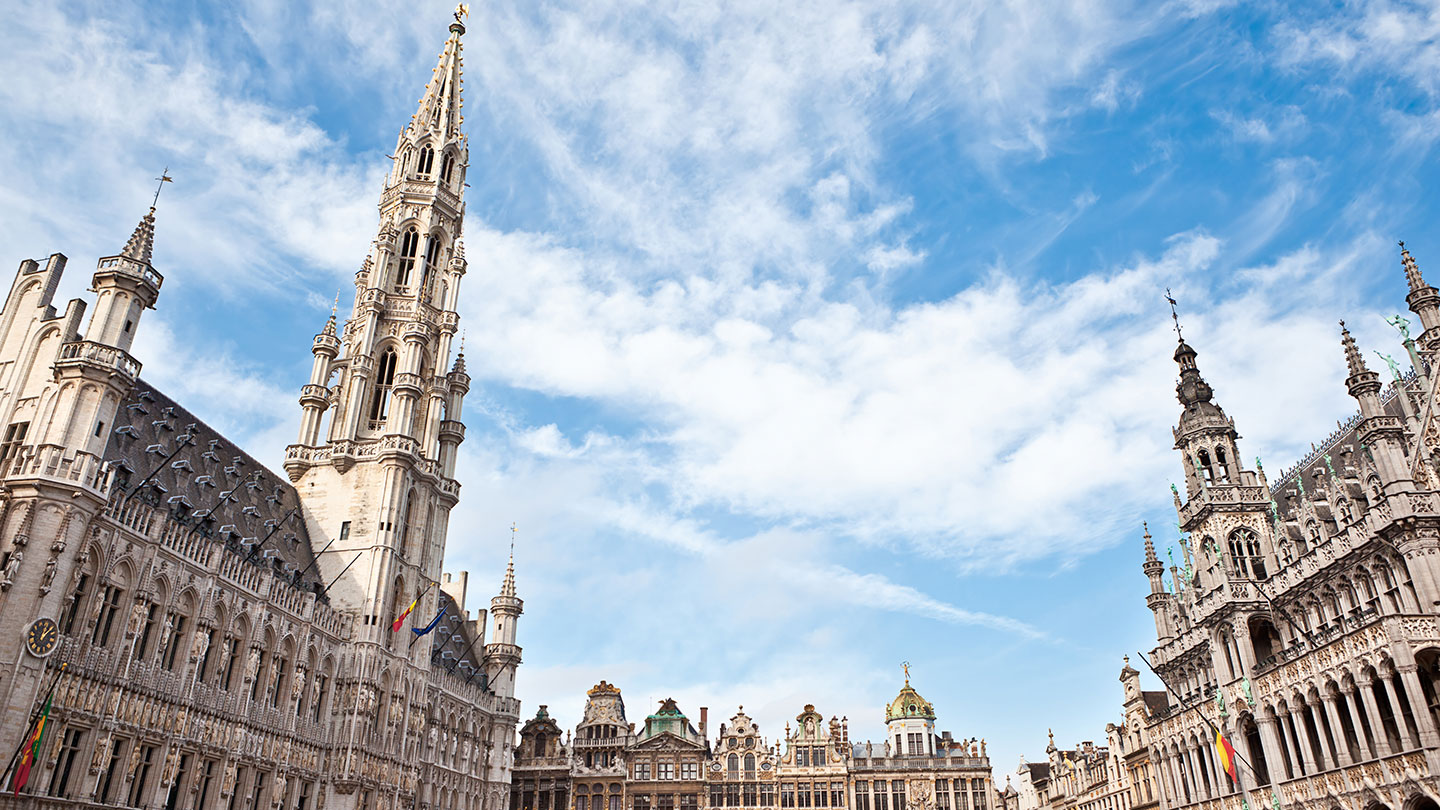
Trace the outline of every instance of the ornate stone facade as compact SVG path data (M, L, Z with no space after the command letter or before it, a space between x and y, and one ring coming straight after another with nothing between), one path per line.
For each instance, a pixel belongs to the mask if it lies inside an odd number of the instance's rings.
M1159 793L1149 755L1147 724L1151 707L1165 705L1165 692L1141 690L1139 672L1129 665L1128 656L1120 677L1124 692L1125 719L1122 724L1107 723L1105 745L1086 741L1069 750L1058 749L1051 733L1044 762L1022 762L1017 770L1015 783L1002 792L1017 810L1153 810L1159 806Z
M536 740L559 733L547 716L543 725L538 717L522 734L516 764L511 810L672 810L708 808L903 810L990 810L1000 805L982 740L954 741L949 732L935 734L933 707L907 683L887 709L887 737L901 740L901 749L891 750L892 742L853 744L845 717L826 718L807 704L776 746L768 743L742 706L728 723L721 723L713 748L706 734L708 711L702 706L697 730L671 700L665 700L638 735L626 721L619 690L603 681L590 691L584 717L571 743L543 749ZM563 783L557 755L568 764L569 784ZM558 803L567 794L573 798L570 808Z
M156 221L153 207L118 254L100 259L93 280L95 311L82 334L85 303L75 299L59 316L52 304L66 258L22 262L0 317L0 632L1 740L17 745L45 688L57 684L43 752L19 800L27 806L126 806L192 810L388 810L402 808L505 810L518 709L516 623L523 608L510 566L491 605L493 636L479 647L487 616L463 611L468 579L441 573L449 515L460 494L453 470L468 379L461 356L447 369L459 320L454 306L465 267L460 235L467 152L461 125L461 23L457 17L417 112L401 134L380 204L380 234L356 279L353 311L341 328L333 315L313 342L313 374L302 390L299 441L287 451L284 477L276 475L139 376L140 361L128 354L142 315L157 303L164 277L151 264ZM54 649L21 644L26 629L55 621ZM409 633L439 615L434 631L423 638Z
M1195 350L1181 340L1174 356L1181 371L1177 392L1183 408L1174 436L1184 469L1185 491L1174 488L1182 557L1166 569L1146 531L1144 566L1158 638L1152 663L1177 696L1147 711L1144 722L1163 806L1239 809L1245 806L1412 810L1436 808L1440 759L1440 701L1436 701L1440 667L1440 472L1440 365L1440 294L1426 283L1413 257L1401 246L1402 267L1411 292L1406 300L1425 331L1413 342L1402 319L1395 319L1415 371L1383 386L1342 324L1341 342L1348 369L1346 385L1360 413L1342 424L1292 468L1270 481L1257 458L1253 471L1242 462L1236 429L1198 369ZM1238 788L1218 766L1214 740L1218 726L1240 753Z

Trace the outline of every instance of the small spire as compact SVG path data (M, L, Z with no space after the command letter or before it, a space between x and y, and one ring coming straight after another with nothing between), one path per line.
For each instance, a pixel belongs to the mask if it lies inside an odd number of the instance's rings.
M1415 261L1402 240L1398 243L1401 249L1402 264L1411 293L1424 290L1427 286Z
M466 366L464 358L464 349L465 333L462 329L462 336L458 352L454 363L452 367L451 373L466 373Z
M154 237L155 209L153 205L137 225L122 251L120 255L148 265L151 263Z
M1152 537L1148 530L1148 522L1142 522L1145 553L1145 563L1158 562L1153 543Z
M512 597L516 597L516 590L514 578L514 544L515 534L517 530L513 521L511 529L512 533L510 548L509 558L506 572L500 593L501 596Z
M1353 377L1363 374L1368 373L1368 369L1365 365L1363 357L1343 320L1339 322L1342 329L1342 342L1345 352L1349 376Z

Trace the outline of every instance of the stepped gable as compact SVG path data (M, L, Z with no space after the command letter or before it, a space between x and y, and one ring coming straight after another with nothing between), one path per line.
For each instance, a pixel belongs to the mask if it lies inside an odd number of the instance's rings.
M295 585L317 592L324 587L306 526L296 491L286 477L273 472L158 389L140 378L119 407L103 458L117 467L114 485L128 489L144 482L143 491L134 497L185 517L189 525L202 527L196 531L226 545L234 553L253 554L253 564L271 567L282 578L302 577ZM166 462L183 436L189 433L191 441Z

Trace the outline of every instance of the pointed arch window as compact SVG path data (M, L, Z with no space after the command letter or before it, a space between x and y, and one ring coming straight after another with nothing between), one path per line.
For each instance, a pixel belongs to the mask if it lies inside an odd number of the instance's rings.
M371 430L382 428L387 416L389 395L394 382L397 355L393 349L387 349L381 356L377 371L369 418Z
M455 161L454 152L448 151L444 155L442 160L441 177L442 181L446 183L451 182Z
M401 241L400 258L395 281L397 289L403 291L410 282L410 278L414 270L416 256L418 251L419 239L418 230L412 225L404 233Z
M427 144L421 150L417 167L417 175L423 179L429 179L433 171L434 152L433 148Z
M433 234L429 238L425 253L425 257L424 274L427 276L440 263L442 246L441 245L442 239L439 234Z
M1196 463L1200 474L1204 483L1209 484L1214 480L1214 475L1212 467L1210 453L1205 449L1200 449L1197 455Z
M1217 447L1215 453L1216 462L1218 467L1218 477L1220 482L1227 483L1230 481L1227 456L1223 447Z

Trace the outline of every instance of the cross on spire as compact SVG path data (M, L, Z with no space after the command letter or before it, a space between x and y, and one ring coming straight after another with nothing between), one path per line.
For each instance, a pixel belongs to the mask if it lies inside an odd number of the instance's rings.
M1177 303L1176 299L1172 296L1169 287L1165 292L1165 297L1172 311L1172 318L1174 322L1174 328L1180 341L1183 342L1183 336L1179 322L1178 317Z
M168 174L168 165L162 172L161 176L157 178L157 189L153 198L151 208L153 211L158 203L158 196L165 183L173 183L173 179Z

